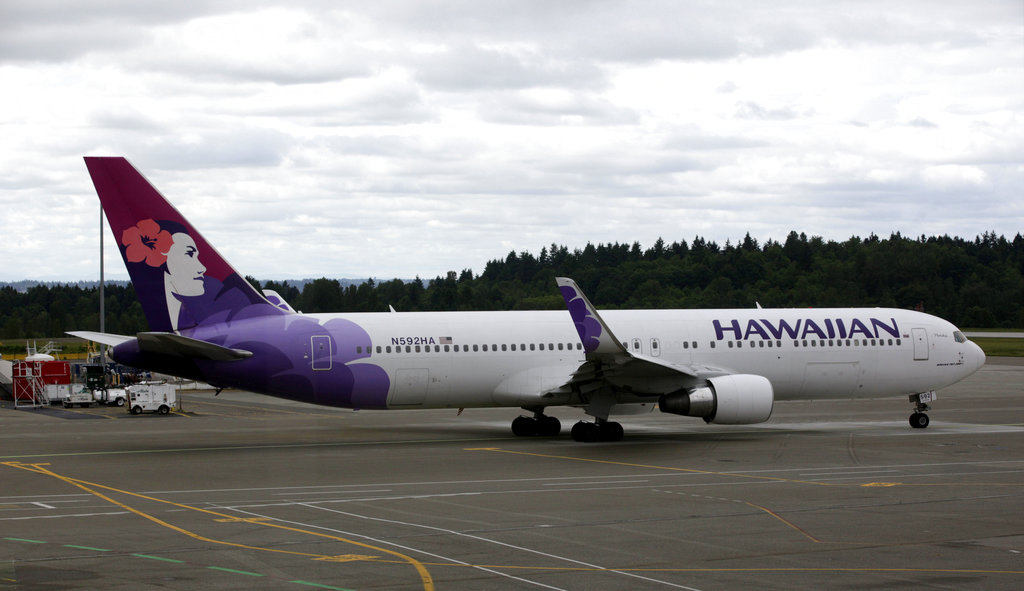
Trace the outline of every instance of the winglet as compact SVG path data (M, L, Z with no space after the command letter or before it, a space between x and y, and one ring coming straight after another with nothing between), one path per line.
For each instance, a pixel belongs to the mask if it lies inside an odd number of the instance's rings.
M573 279L559 276L556 281L570 313L586 353L606 354L627 353L627 352L605 323L589 300Z

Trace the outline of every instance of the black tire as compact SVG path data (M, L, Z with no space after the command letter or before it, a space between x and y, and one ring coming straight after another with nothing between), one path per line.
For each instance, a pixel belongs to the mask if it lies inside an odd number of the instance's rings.
M594 442L598 440L598 427L596 424L584 421L578 421L573 427L571 431L572 438L576 441L583 442Z
M916 412L911 415L909 420L910 424L913 428L922 429L927 428L930 422L930 420L927 414L918 412Z
M616 422L606 422L598 426L600 441L614 442L621 441L624 435L624 430L620 423Z
M137 405L131 408L131 413L137 415L142 413L143 411L141 407Z
M159 414L165 415L170 413L170 408L166 405L161 405L158 410Z
M544 415L538 422L538 434L545 437L552 437L560 435L561 425L559 420L555 417L548 416Z
M117 397L114 403L117 407L121 407L125 406L125 399L121 397Z
M524 416L520 416L512 421L511 428L513 433L517 436L523 437L536 435L538 431L537 421L531 417Z

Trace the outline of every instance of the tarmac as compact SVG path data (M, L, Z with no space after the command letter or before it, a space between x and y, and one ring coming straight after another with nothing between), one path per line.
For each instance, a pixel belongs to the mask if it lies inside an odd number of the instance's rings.
M242 392L182 394L182 410L170 415L130 415L122 408L16 410L6 401L0 411L0 589L295 589L700 589L1022 589L1024 575L1024 363L996 358L967 380L939 392L927 430L910 429L907 399L778 403L769 423L747 426L717 426L661 413L621 418L627 437L616 443L576 443L567 435L580 410L557 408L564 435L552 438L516 438L509 431L516 409L358 412L302 405Z

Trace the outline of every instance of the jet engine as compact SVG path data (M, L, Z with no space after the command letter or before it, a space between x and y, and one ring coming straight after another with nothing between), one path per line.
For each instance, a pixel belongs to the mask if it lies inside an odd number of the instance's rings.
M773 389L769 380L763 376L748 374L738 374L708 378L706 386L676 391L661 396L659 400L659 408L662 412L702 418L708 423L723 424L748 424L764 422L771 416L774 399Z

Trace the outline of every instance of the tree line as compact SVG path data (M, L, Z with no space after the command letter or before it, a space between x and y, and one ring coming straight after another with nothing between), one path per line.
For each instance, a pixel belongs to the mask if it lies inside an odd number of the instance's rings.
M306 283L300 288L287 282L248 280L261 289L274 289L296 309L307 313L388 311L389 305L400 311L563 309L564 303L553 281L556 276L574 277L598 308L749 308L759 304L764 307L889 307L918 309L947 319L960 326L1001 328L1024 327L1024 236L1018 233L1012 240L988 232L972 240L946 236L907 238L897 233L884 240L875 235L838 242L791 232L784 242L769 240L762 245L748 235L740 243L722 245L699 238L669 244L660 239L644 250L639 243L589 244L579 250L553 244L536 253L511 251L504 259L490 260L479 275L467 269L431 279L373 281L347 285L336 279L321 278ZM69 330L99 330L99 288L68 284L35 286L22 293L9 286L0 288L0 339L55 337ZM148 329L131 285L105 285L106 332L132 334Z

